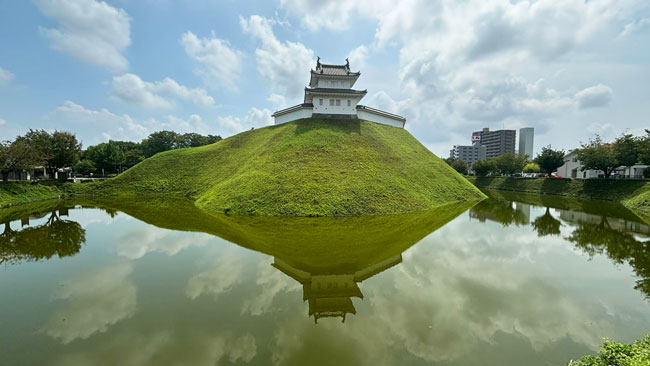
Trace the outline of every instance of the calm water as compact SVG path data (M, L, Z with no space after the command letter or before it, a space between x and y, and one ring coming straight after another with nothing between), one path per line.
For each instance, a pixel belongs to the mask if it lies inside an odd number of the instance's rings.
M560 365L597 349L603 336L629 342L650 331L650 227L620 205L544 197L500 194L473 207L453 206L423 214L386 217L337 219L280 219L207 216L188 205L148 200L132 202L41 204L0 213L0 262L0 365L225 365L229 364L288 365Z

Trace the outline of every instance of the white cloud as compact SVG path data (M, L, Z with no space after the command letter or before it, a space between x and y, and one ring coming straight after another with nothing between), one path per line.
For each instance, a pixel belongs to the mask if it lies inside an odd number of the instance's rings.
M580 90L575 96L577 101L580 108L585 108L602 107L608 104L612 100L613 90L609 87L601 84Z
M609 135L611 137L615 128L615 126L610 123L598 123L594 122L596 123L592 123L587 127L587 131L593 134L597 134L606 139Z
M292 99L296 99L302 96L306 81L305 71L314 66L314 52L306 47L302 43L289 41L281 42L274 35L272 27L273 21L257 15L253 15L248 20L240 16L240 24L244 32L256 38L261 42L261 46L255 50L256 59L258 72L270 83L272 90L276 90Z
M644 19L635 20L625 25L623 31L619 34L618 38L623 38L635 33L641 31L646 28L650 27L650 18L642 18Z
M267 126L273 124L272 113L269 109L260 109L252 107L245 116L241 117L231 116L222 116L217 118L217 122L219 126L228 132L234 133L238 133L251 128L255 128Z
M102 1L88 0L38 0L37 4L43 14L59 22L59 28L40 28L41 33L49 40L52 48L67 53L84 62L108 68L113 72L119 72L127 69L128 63L123 53L130 44L130 18L124 10L115 8Z
M153 132L161 130L171 130L181 133L194 132L204 134L211 132L209 127L205 124L200 116L195 114L190 115L186 120L169 114L165 119L160 120L153 118L138 120L126 114L118 115L104 108L97 110L88 109L83 106L71 101L66 101L48 115L48 119L58 124L63 121L71 125L65 126L75 132L86 145L93 144L111 139L116 140L123 140L138 141L146 137Z
M195 61L198 65L197 71L204 79L206 84L214 84L231 89L237 89L237 83L241 70L242 55L240 51L232 48L229 42L225 40L217 38L212 34L211 38L200 38L191 32L187 32L182 35L181 42L187 55Z
M0 85L3 85L9 83L14 77L14 75L12 73L5 69L1 67L0 68Z
M55 312L43 329L45 333L65 344L69 343L78 338L85 339L98 332L104 332L112 325L135 314L136 308L136 288L129 278L132 271L132 264L117 264L95 270L68 281L57 295L58 299L66 300L67 304L64 308Z
M581 65L594 65L612 57L612 48L623 24L627 24L625 35L647 26L645 19L631 21L643 3L635 0L621 2L612 0L526 1L492 0L443 1L411 0L396 3L388 0L330 1L309 1L283 0L282 5L291 13L303 21L302 26L311 31L344 29L360 18L375 20L377 24L374 40L350 53L351 58L367 55L362 51L392 53L393 48L398 50L399 61L397 66L373 65L369 69L382 68L381 72L374 71L373 90L378 95L384 90L392 99L387 104L397 108L396 112L407 117L407 127L428 145L432 142L446 142L445 152L454 142L451 136L461 132L466 135L474 129L490 125L507 126L524 123L536 127L538 132L550 130L550 126L564 119L576 121L575 128L584 128L588 124L579 107L596 102L578 99L574 92L588 70ZM397 85L389 78L382 82L381 75L387 72L397 73L400 77ZM559 68L581 70L559 78L555 77ZM600 68L612 70L612 76L621 72L619 67L610 64ZM602 92L598 101L605 105L608 100L608 93ZM600 73L588 77L599 82ZM448 133L440 134L432 132L442 130Z
M360 69L364 68L366 64L365 62L369 52L369 47L362 45L357 47L350 52L348 56L351 67L355 69Z
M138 105L145 108L154 109L163 108L161 109L172 108L174 105L172 98L187 100L199 105L206 106L210 106L214 105L214 99L208 95L206 90L201 88L196 88L192 89L185 86L181 85L171 78L166 78L161 81L153 82L149 82L143 81L139 76L129 73L119 76L114 76L112 80L112 93L114 97L122 101Z
M5 120L1 118L0 119L0 126L1 126L5 124L6 124L6 120Z
M293 12L300 18L302 26L312 31L316 31L323 28L330 30L340 31L348 28L351 19L355 19L363 8L365 13L372 13L375 8L374 5L383 1L375 1L377 2L359 0L355 1L338 0L332 1L306 0L281 0L281 5Z

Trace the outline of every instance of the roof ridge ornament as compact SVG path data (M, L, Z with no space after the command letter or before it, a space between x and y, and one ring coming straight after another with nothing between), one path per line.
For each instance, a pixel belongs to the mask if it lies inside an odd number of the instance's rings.
M346 61L345 68L348 74L350 73L350 69L349 60L347 57L345 60Z
M316 70L323 68L322 67L320 62L320 58L318 55L317 57Z

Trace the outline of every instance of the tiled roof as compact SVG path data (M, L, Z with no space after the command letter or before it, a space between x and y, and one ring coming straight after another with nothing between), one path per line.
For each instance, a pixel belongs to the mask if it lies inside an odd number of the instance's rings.
M319 74L326 75L330 75L341 76L350 75L354 76L359 75L359 72L351 72L346 65L334 65L320 64L320 68L317 68L314 72Z
M318 93L339 94L361 94L365 95L367 92L367 90L342 89L332 88L305 88L306 93L307 92Z
M388 117L397 119L401 120L405 122L407 118L395 114L380 110L363 105L357 105L356 108L358 110L364 110L368 112L380 115L383 115Z
M313 104L311 103L303 103L297 105L280 110L272 114L272 117L274 117L298 110L302 108L313 108Z

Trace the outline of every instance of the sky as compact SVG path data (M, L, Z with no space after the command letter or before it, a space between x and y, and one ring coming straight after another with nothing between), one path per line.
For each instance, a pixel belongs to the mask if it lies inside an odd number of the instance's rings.
M139 140L160 129L226 136L272 124L272 112L301 102L317 55L322 62L343 64L349 57L351 69L362 71L355 88L369 90L361 104L406 116L406 129L433 152L445 158L454 144L470 144L471 132L486 127L493 129L535 127L535 154L544 146L572 150L598 133L609 141L624 133L642 134L644 128L650 128L650 3L644 0L564 0L560 1L456 0L267 0L263 1L209 0L42 0L26 1L0 0L0 140L10 140L32 128L73 131L85 146L110 140Z

